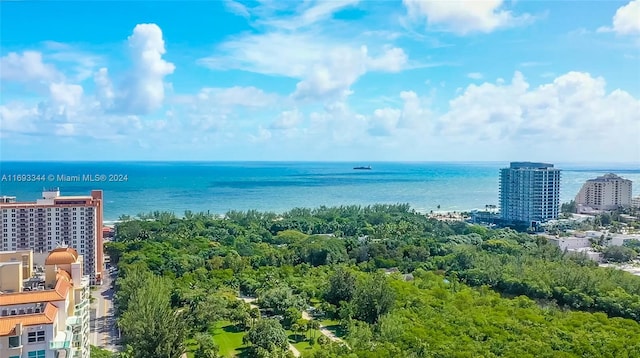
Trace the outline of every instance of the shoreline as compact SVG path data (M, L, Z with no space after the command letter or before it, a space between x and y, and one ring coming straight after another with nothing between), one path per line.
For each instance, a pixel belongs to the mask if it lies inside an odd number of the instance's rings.
M477 208L476 209L466 210L434 210L414 209L418 214L437 219L440 218L446 219L447 218L459 217L462 218L464 213L469 214L474 211L483 211L483 209ZM115 219L109 220L103 220L103 226L112 227L119 223L123 222L125 220ZM225 213L207 213L209 215L222 218L227 214ZM160 211L163 212L169 212L174 214L177 218L182 219L186 216L183 214L177 214L171 211ZM275 212L276 215L281 215L288 211L293 210L291 209L279 212ZM135 215L128 215L133 219L140 219ZM312 207L310 208L304 207L302 208L309 209L315 209ZM203 212L193 212L194 214L198 214ZM248 211L246 210L236 210L239 211ZM269 211L260 211L263 212L271 212ZM366 205L359 205L362 206L368 206ZM468 215L463 217L469 217Z

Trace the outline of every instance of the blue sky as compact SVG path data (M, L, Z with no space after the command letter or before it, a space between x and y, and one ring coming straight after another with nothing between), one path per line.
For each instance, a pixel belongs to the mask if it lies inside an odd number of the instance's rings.
M227 1L39 2L1 2L0 133L1 160L319 160L478 161L537 160L571 162L640 162L640 1L349 1Z

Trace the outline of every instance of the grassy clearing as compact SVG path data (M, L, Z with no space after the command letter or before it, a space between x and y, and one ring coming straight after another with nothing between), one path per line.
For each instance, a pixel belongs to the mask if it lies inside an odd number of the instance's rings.
M187 358L193 358L194 354L194 352L197 348L198 347L196 343L195 339L189 339L185 341Z
M335 336L339 338L343 338L346 334L347 333L343 330L338 321L334 320L327 319L320 321L321 325L325 327L328 331L332 332Z
M237 330L231 322L227 321L221 321L216 324L212 332L214 341L219 348L220 355L224 357L231 357L240 356L246 347L242 341L243 337L246 332Z
M314 337L314 333L316 339L323 334L318 330L310 330L304 334L294 334L292 331L286 330L290 343L304 356L305 356L314 351L320 348L320 347L317 343L312 346L309 343L309 337Z

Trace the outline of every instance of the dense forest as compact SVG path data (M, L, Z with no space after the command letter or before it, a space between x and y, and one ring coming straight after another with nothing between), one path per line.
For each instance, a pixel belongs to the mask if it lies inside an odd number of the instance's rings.
M600 268L585 257L563 253L539 236L518 233L508 229L494 230L459 222L446 224L415 212L407 205L380 205L292 210L283 214L254 212L230 212L223 218L188 212L180 219L169 213L156 212L117 224L116 239L105 246L113 264L120 268L115 283L118 321L127 350L119 356L141 358L176 358L186 351L190 357L242 356L247 357L287 357L299 354L309 357L640 357L640 278L619 270Z

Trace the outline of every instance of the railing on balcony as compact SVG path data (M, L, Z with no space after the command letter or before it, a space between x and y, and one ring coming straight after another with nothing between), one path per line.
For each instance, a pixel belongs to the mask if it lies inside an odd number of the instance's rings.
M73 335L71 331L65 331L63 332L59 332L54 339L50 341L49 349L53 350L60 349L70 349L71 347L71 343L73 339Z
M74 308L77 311L84 309L88 304L88 300L84 300L80 303L75 305Z

